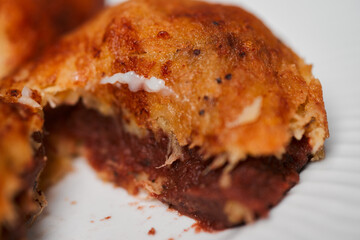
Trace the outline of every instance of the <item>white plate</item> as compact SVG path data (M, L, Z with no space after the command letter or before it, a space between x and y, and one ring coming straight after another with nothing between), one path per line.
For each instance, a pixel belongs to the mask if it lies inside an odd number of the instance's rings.
M310 164L301 174L300 182L277 207L272 210L269 217L252 225L211 234L207 233L197 233L191 226L195 221L168 211L166 206L142 196L136 198L128 195L125 191L103 182L97 178L94 172L83 159L75 161L73 172L51 189L48 195L49 206L30 231L29 238L41 240L100 239L225 239L360 239L360 1L328 1L314 0L298 1L276 0L269 1L265 0L233 1L226 2L242 5L264 20L269 27L289 45L309 62L314 63L314 74L322 81L331 137L326 143L327 151L326 159L320 162ZM153 226L157 232L153 237L147 234ZM110 215L111 219L103 219Z

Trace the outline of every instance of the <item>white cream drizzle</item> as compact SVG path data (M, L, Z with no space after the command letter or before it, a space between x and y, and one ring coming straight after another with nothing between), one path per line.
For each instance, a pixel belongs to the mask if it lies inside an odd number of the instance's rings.
M21 93L22 95L18 100L18 102L22 104L27 105L34 108L41 108L41 105L34 100L32 98L32 90L29 88L25 86L22 91Z
M118 83L123 84L127 84L130 91L135 92L142 90L152 93L160 92L162 95L166 96L171 94L174 92L169 87L165 86L165 81L161 79L155 78L157 77L152 77L149 79L146 78L137 74L133 71L128 71L130 72L122 73L117 73L109 77L107 77L103 78L100 82L102 84L114 84Z

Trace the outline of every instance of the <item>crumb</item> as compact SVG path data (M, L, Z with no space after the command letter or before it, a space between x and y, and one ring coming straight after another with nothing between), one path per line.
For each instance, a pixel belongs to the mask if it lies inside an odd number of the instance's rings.
M147 220L151 219L151 216L149 216L148 218L147 216Z
M111 216L108 216L102 219L99 220L101 221L107 220L111 219Z
M195 222L197 223L192 224L190 228L193 228L196 234L200 233L201 232L205 232L212 233L217 231L212 229L208 226L204 225L199 222Z
M70 202L71 205L76 205L78 203L75 201Z
M94 223L94 220L91 220L90 223Z
M139 210L143 210L144 208L144 206L138 206L137 209Z
M202 229L200 225L197 223L195 223L190 227L194 229L195 233L200 233Z
M155 208L157 206L155 205L150 205L149 208Z
M156 234L156 230L153 228L152 228L148 231L148 235L155 235Z

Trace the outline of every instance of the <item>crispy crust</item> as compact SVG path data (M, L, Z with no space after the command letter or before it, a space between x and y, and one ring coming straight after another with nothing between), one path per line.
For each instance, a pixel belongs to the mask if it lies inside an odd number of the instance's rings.
M240 8L189 1L143 1L139 0L125 3L105 11L95 19L79 30L67 36L41 58L16 75L2 82L2 95L9 95L7 89L22 89L25 85L41 94L39 101L44 107L49 101L55 106L64 103L75 103L80 96L85 98L87 103L106 113L124 109L137 126L163 130L167 134L174 135L181 146L187 145L200 146L209 156L225 152L232 163L248 156L275 155L280 156L294 135L299 140L304 133L310 140L315 154L321 147L328 134L326 115L322 98L321 84L311 74L311 66L307 65L268 30L261 21ZM149 78L153 76L164 79L165 83L175 94L165 97L159 94L142 91L136 93L130 92L125 84L120 87L99 84L102 78L120 72L134 71L138 74ZM232 125L257 98L261 100L256 118L243 124Z
M7 239L7 237L15 237L10 239L16 239L20 237L24 234L24 223L26 219L40 211L42 207L46 204L44 199L37 195L41 192L35 190L37 189L36 180L46 160L41 142L41 134L43 122L42 114L38 111L34 110L30 107L15 103L6 103L0 98L0 169L0 235L1 239Z
M45 106L54 108L62 104L75 105L81 97L87 107L94 108L105 115L122 115L127 132L144 138L148 132L161 132L170 139L173 152L179 153L181 148L198 149L204 159L220 157L225 160L217 167L225 167L224 172L228 174L240 161L253 157L282 157L292 139L308 139L313 155L318 156L328 135L327 121L320 82L311 75L311 66L307 65L294 53L272 34L260 20L240 8L191 1L134 0L106 10L78 30L64 37L41 57L14 75L0 82L0 95L8 102L19 102L27 92L26 103L41 112ZM104 78L132 71L148 79L152 77L163 79L172 94L165 94L143 91L131 92L126 84L101 84ZM170 165L176 160L181 159L181 154L176 154L163 163Z
M30 58L39 53L43 48L51 43L62 34L72 29L80 24L85 20L92 16L102 8L103 0L93 0L89 1L85 0L54 0L50 1L46 0L38 0L34 2L34 0L2 0L0 3L0 48L1 52L0 61L0 77L4 77L13 71Z

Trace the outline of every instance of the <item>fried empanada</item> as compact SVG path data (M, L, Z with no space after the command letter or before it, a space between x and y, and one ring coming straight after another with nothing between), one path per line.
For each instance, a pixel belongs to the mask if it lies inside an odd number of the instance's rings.
M124 187L131 193L136 193L140 187L147 190L155 198L215 229L221 229L251 222L260 217L266 216L270 208L278 203L289 189L298 182L299 172L309 161L322 158L324 142L328 135L327 121L320 82L312 75L310 66L285 45L258 19L241 8L195 1L133 0L108 9L78 30L64 37L39 59L0 83L0 93L6 103L24 104L44 115L46 129L52 141L45 140L45 146L49 145L55 148L68 144L82 148L79 153L84 154L102 177Z

